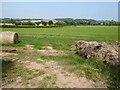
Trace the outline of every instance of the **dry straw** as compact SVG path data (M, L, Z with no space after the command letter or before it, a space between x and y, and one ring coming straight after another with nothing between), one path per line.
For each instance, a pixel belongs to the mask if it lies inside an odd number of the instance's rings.
M0 44L17 44L18 42L18 34L16 32L6 31L4 32L0 32Z

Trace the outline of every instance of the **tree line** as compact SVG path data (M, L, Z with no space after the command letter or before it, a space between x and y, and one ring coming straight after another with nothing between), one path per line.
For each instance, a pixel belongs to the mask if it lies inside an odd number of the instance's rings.
M42 21L42 19L18 19L6 18L2 18L0 19L1 23L5 24L3 23L11 23L17 26L41 26L39 25L44 26L60 26L75 25L93 25L91 26L95 25L99 25L103 26L101 25L106 26L116 26L120 25L120 22L113 20L103 20L105 21L101 20L102 21L98 20L100 21L92 19L80 19L66 18L61 18L55 19L55 20L59 21L55 23L54 24L52 20L47 21L49 22ZM30 22L33 20L41 20L41 22ZM28 22L23 22L26 21Z
M78 19L66 18L62 18L60 19L56 19L56 20L65 22L67 26L68 25L100 25L111 26L115 26L120 25L120 22L113 20L103 20L99 21L101 20L87 19Z

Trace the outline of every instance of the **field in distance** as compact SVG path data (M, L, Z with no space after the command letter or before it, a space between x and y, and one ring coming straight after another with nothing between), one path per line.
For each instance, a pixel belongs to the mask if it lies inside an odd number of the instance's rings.
M67 27L48 28L3 28L2 31L14 31L18 33L20 38L19 39L21 42L19 44L15 45L12 46L23 46L27 44L31 44L36 46L35 47L39 49L43 46L51 44L55 49L60 49L64 50L65 48L65 50L70 49L70 46L74 44L75 44L76 41L81 40L93 41L104 42L114 44L118 43L118 27L116 26L77 26L79 27L75 26L67 26L69 27L65 26Z

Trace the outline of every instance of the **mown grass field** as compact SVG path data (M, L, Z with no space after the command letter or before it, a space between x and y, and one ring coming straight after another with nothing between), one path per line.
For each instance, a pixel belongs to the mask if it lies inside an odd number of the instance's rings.
M30 45L35 45L33 46L37 49L41 49L44 46L52 46L53 48L58 50L69 51L72 45L74 45L77 41L81 40L94 41L102 42L106 42L110 44L117 44L118 42L118 27L112 26L93 26L89 27L81 26L82 27L74 26L70 26L68 27L47 28L3 28L2 31L14 31L18 33L19 35L19 37L20 43L19 43L15 45L11 44L12 45L3 45L3 47L6 46L12 46L17 48L22 47L29 44ZM79 76L84 76L84 74L87 78L92 80L96 82L97 81L108 81L111 77L112 79L111 74L116 72L110 71L109 71L108 67L101 62L96 60L97 59L84 60L82 59L78 56L72 53L67 54L69 55L59 56L46 56L34 53L31 56L30 61L34 61L35 63L35 58L32 57L34 57L41 58L45 60L53 60L61 63L64 67L64 68L70 72L74 72L75 73ZM24 59L25 55L21 53L19 55L20 58ZM13 74L12 72L9 72L9 74ZM17 71L13 72L16 73L17 73ZM115 78L117 78L116 75ZM113 73L110 73L111 72Z
M100 27L102 26L85 27L83 26L79 27L73 26L69 26L71 27L65 27L49 28L3 28L2 31L14 31L18 33L20 37L19 40L22 41L18 44L13 46L23 46L27 44L31 44L36 46L35 47L39 49L40 49L42 45L43 46L51 44L55 49L66 50L70 49L70 46L74 44L75 44L75 42L79 40L95 41L104 42L102 41L109 43L116 44L118 40L118 27L112 26L106 26Z

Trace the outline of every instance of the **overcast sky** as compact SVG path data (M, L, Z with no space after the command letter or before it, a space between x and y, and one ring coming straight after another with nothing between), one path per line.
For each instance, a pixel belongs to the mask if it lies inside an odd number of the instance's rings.
M43 2L45 3L41 2L3 2L2 5L2 17L9 18L41 18L46 19L63 18L73 18L88 19L105 20L118 20L118 3L116 2Z

